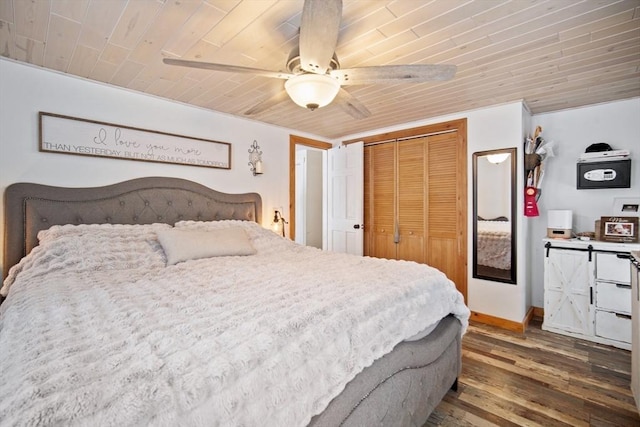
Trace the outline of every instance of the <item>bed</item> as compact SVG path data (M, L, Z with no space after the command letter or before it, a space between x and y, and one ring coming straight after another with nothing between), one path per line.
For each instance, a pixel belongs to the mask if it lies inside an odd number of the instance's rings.
M478 222L477 241L477 265L503 270L510 270L511 266L511 224L506 217L498 217L498 218L487 220L479 218Z
M455 388L461 367L461 340L470 314L455 286L439 271L423 265L325 252L293 243L260 226L262 206L259 194L224 194L192 182L174 178L149 177L96 188L63 188L26 183L12 184L5 192L4 302L0 306L0 348L4 357L0 369L0 417L5 425L179 425L362 426L367 425L420 426L450 388Z

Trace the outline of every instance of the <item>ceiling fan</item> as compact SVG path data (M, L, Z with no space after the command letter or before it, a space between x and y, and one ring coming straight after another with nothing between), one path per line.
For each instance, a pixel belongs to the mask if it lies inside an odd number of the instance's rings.
M285 80L284 86L285 90L259 103L245 112L246 115L254 115L266 110L290 97L297 105L313 110L325 106L335 100L348 114L357 119L365 118L372 115L367 108L341 86L380 83L396 83L403 82L416 83L451 79L455 74L457 66L423 64L389 65L361 67L341 69L335 52L342 12L342 0L305 0L302 12L299 37L299 46L291 51L286 65L289 72L274 71L238 66L169 58L164 58L163 62L167 64L235 73L246 73Z

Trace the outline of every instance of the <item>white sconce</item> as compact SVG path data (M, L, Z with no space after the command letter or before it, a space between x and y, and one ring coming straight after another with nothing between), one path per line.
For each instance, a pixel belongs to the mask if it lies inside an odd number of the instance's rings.
M261 156L262 156L262 152L256 140L254 140L248 151L249 153L249 161L248 165L250 166L250 170L254 176L259 175L263 173L262 161Z

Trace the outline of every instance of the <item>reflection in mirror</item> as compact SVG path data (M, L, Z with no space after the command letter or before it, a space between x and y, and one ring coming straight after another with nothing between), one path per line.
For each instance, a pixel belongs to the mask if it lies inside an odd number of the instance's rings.
M289 234L291 239L297 242L303 241L306 245L307 236L299 237L301 233L305 235L309 233L314 234L319 234L324 241L324 226L325 222L324 213L324 207L322 203L319 212L317 207L307 207L306 211L311 211L311 216L315 216L315 222L306 223L307 214L299 214L299 210L304 210L304 201L299 203L299 199L303 199L307 193L323 194L322 177L319 183L317 179L310 180L298 179L303 172L299 169L297 152L307 150L316 152L319 151L325 158L327 149L332 148L332 144L295 135L290 135L289 149ZM318 247L322 248L323 243L325 242L321 241ZM317 239L313 245L314 247L317 243ZM318 223L318 216L320 223Z
M473 276L477 278L508 283L516 283L516 148L478 152L473 154Z
M315 247L321 249L323 248L323 150L310 147L300 147L296 152L295 175L295 216L295 241L303 245Z

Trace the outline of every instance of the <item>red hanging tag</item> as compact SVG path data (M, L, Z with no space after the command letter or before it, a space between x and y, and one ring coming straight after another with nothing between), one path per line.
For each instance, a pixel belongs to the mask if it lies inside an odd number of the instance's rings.
M525 204L524 215L528 217L532 217L539 216L539 213L536 201L537 189L530 186L525 188Z

